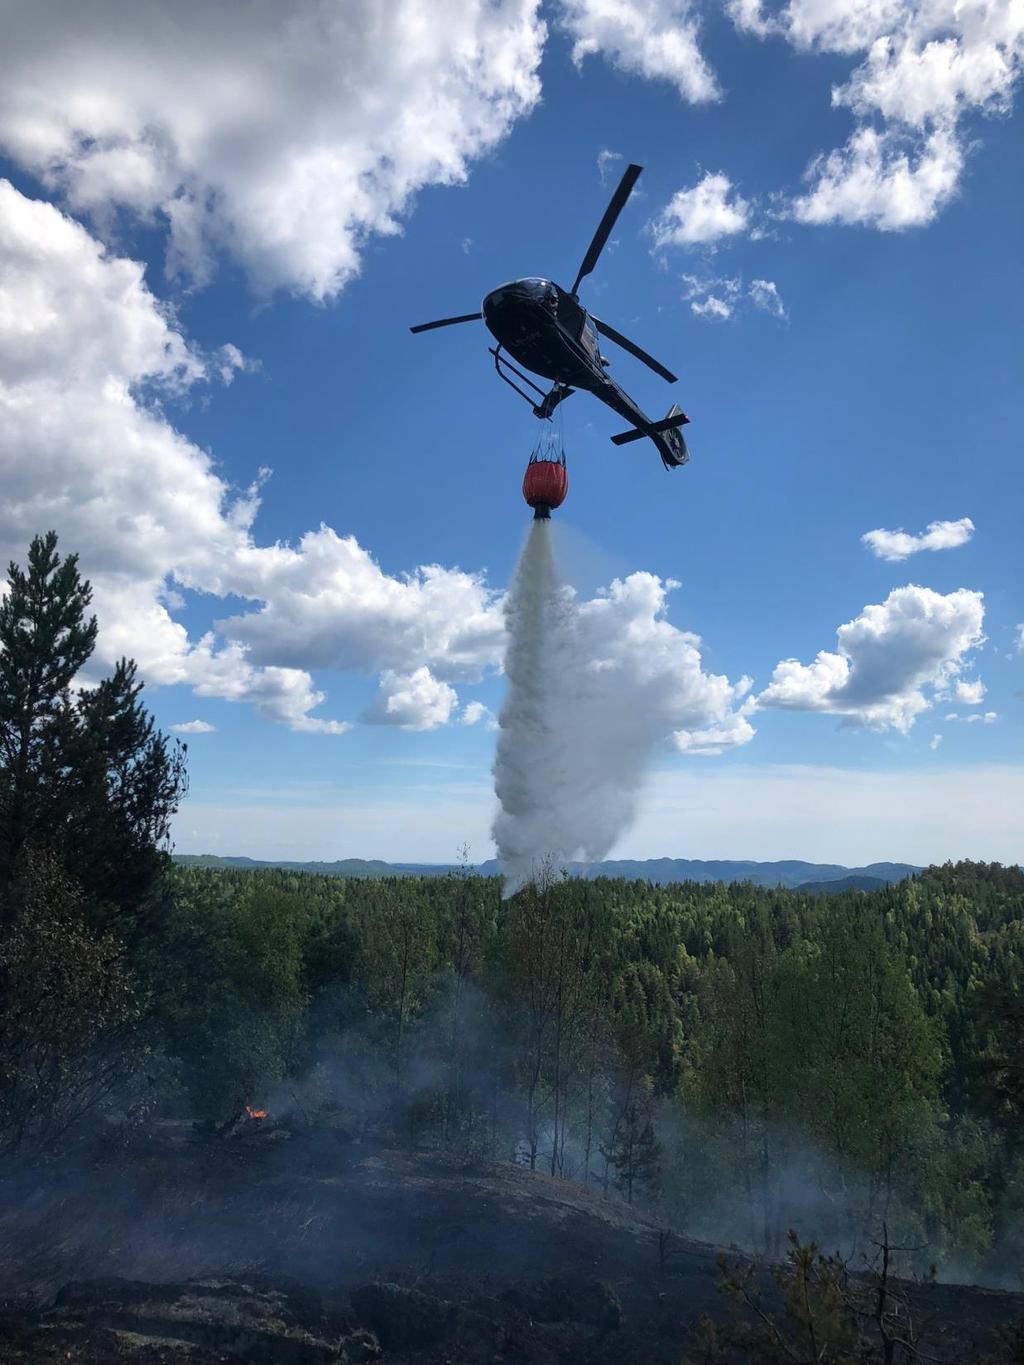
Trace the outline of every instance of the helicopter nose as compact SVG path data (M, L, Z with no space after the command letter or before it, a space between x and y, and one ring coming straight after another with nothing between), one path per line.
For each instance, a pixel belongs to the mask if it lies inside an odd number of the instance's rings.
M554 309L557 299L556 291L548 281L530 278L507 283L492 291L483 301L482 309L485 319L498 321L503 317L513 314L521 317L539 310L550 312Z
M523 301L523 293L514 285L506 285L494 290L486 296L482 305L485 315L500 313Z

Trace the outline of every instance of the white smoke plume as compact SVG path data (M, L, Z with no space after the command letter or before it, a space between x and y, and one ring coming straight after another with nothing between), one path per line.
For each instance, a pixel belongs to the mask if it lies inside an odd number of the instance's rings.
M647 763L655 746L666 741L688 753L714 753L752 739L748 678L734 685L724 677L702 672L698 636L678 630L663 618L667 592L674 586L646 573L634 573L591 600L581 602L559 576L553 553L551 522L537 519L532 527L504 606L508 640L505 668L509 690L500 715L494 778L500 808L492 830L508 896L548 866L603 858L633 819Z

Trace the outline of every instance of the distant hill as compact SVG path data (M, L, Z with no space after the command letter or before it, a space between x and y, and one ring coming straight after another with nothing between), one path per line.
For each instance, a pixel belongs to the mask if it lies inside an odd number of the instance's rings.
M282 860L257 860L242 856L173 854L173 862L183 866L248 869L252 870L274 868L316 875L327 875L356 878L379 877L402 875L442 875L454 870L446 865L390 864L380 860L344 859L328 862L305 862Z
M853 876L870 878L883 885L902 880L922 870L917 866L899 863L876 863L862 867L850 868L842 865L818 864L796 860L761 862L750 860L727 860L713 861L663 858L648 860L609 860L595 864L574 863L569 865L569 874L588 878L603 877L648 881L657 884L687 881L704 882L749 882L764 887L781 886L794 889L809 883L828 883ZM481 865L479 870L482 875L497 875L497 865L493 860Z
M779 886L810 891L869 890L900 881L922 870L917 866L900 863L877 863L855 868L795 860L772 862L740 860L712 861L664 858L649 860L610 860L594 864L574 863L567 866L570 875L592 879L598 877L644 880L657 884L690 881L703 882L749 882L764 887ZM418 876L447 875L456 870L454 865L389 863L378 860L344 859L330 862L264 861L243 857L179 854L173 860L181 865L219 868L278 868L314 874L348 877ZM469 869L480 876L497 876L499 869L494 859Z
M876 877L854 874L834 880L802 883L795 889L801 892L813 894L834 894L849 890L855 890L864 892L877 890L889 884L886 880Z

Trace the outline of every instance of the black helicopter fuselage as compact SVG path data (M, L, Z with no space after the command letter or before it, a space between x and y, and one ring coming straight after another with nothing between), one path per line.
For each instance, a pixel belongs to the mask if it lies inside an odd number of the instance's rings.
M574 297L552 281L537 277L528 277L502 285L488 294L481 305L485 324L504 350L523 367L556 383L597 393L610 383L604 373L597 330L588 313Z
M591 316L578 301L579 283L592 272L642 169L631 163L625 170L580 265L571 292L544 277L525 277L502 285L485 296L480 312L447 317L412 326L413 334L483 320L498 344L490 349L498 375L530 404L536 417L549 420L557 406L578 389L587 390L627 420L631 429L611 438L620 445L646 436L654 442L666 467L675 469L689 458L680 429L689 420L676 404L662 420L652 422L607 373L607 362L601 354L599 336L605 336L667 380L675 383L676 375L608 323ZM524 371L550 380L553 386L547 394Z
M529 371L554 382L553 390L532 407L537 417L550 417L557 406L577 388L590 392L636 428L651 434L667 468L686 461L685 444L679 435L650 430L652 425L639 407L605 370L608 363L601 354L598 327L578 299L548 278L528 277L501 285L486 296L482 305L482 319L503 350ZM515 382L504 373L497 353L495 359L499 374L517 389Z

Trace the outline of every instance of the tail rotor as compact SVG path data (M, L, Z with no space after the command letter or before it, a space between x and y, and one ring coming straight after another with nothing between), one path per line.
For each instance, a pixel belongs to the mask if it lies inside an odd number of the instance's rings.
M664 428L656 434L655 439L665 468L669 469L681 467L689 461L689 454L680 425L664 425ZM682 411L677 404L673 404L666 416L665 422L682 415Z

